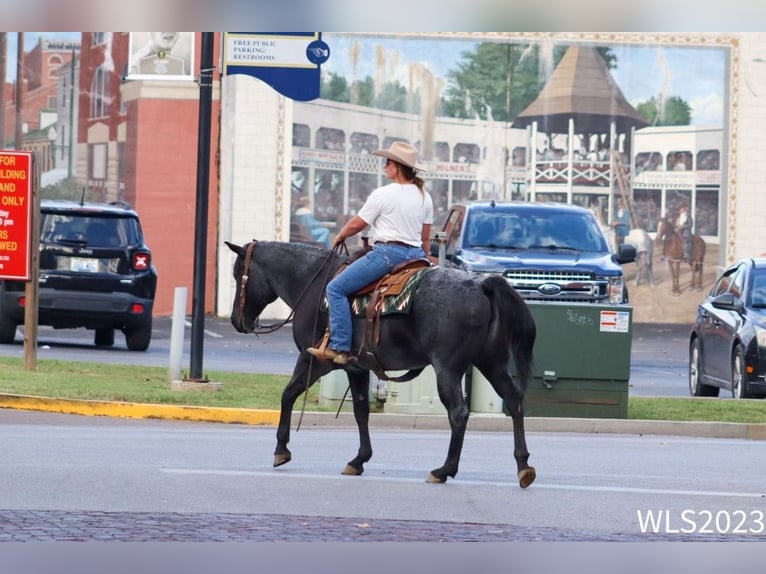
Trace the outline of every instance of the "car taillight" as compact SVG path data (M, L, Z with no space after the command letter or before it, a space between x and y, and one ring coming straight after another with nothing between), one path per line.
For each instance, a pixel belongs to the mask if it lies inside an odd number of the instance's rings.
M131 312L135 314L139 314L143 312L144 311L144 307L142 304L138 303L134 303L131 308Z
M132 268L137 271L144 271L150 268L151 261L151 257L149 253L143 252L137 252L133 254L132 263Z
M25 296L22 296L18 298L18 302L19 306L24 307L25 307Z

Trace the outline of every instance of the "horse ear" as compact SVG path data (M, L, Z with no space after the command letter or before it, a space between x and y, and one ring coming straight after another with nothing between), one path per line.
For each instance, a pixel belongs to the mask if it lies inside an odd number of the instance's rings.
M223 242L233 251L233 252L242 257L245 257L245 250L244 248L226 241Z

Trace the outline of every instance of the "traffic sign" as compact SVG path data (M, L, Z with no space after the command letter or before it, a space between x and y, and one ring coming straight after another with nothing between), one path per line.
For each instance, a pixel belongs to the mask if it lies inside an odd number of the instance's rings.
M32 199L32 152L20 152L0 151L0 279L30 280L30 230Z

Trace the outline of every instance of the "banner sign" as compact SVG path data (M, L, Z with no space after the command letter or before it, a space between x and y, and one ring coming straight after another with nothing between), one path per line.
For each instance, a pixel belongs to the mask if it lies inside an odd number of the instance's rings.
M264 81L284 96L300 101L309 101L319 97L320 85L320 67L330 56L329 46L321 40L321 32L271 32L267 33L224 33L223 52L223 75L238 74L246 74Z
M30 277L30 232L32 193L32 152L18 152L0 151L0 279L8 279L29 281Z

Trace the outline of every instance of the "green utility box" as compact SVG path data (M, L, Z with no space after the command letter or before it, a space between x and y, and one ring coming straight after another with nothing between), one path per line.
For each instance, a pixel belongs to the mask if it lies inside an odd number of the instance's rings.
M585 304L529 302L537 327L537 337L534 349L535 356L534 377L527 392L524 413L528 416L606 418L627 418L632 335L632 307L626 305L612 306Z
M537 335L534 351L533 377L525 397L525 415L537 417L616 418L627 418L632 334L632 307L625 305L612 306L574 303L528 302L536 322ZM384 413L442 414L446 412L438 397L433 369L429 366L419 377L408 383L388 383ZM477 369L471 368L464 378L464 393L472 413L499 414L508 413L504 403ZM338 400L345 389L345 381L339 380L332 390L326 384L322 393Z

